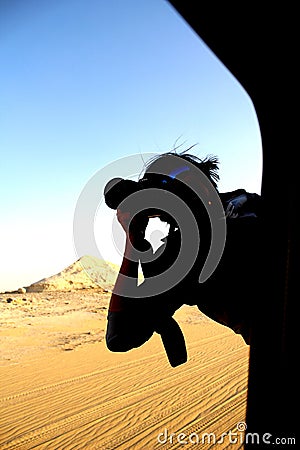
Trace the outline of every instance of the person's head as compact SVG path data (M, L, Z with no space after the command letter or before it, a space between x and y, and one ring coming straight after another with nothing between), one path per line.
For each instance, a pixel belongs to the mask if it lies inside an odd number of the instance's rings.
M210 182L217 191L217 184L219 180L218 169L219 160L217 156L209 155L202 159L192 154L186 152L189 150L178 153L170 151L154 157L146 163L143 178L148 178L156 174L168 175L169 178L181 181L187 184L191 181L191 177L194 177L197 172L190 170L191 165L195 166ZM196 182L203 184L203 180L197 176Z
M179 153L173 152L167 152L156 156L148 161L145 165L143 174L140 178L139 182L146 186L157 188L175 195L179 199L183 201L198 221L203 223L204 217L208 218L207 213L207 209L218 191L217 187L217 183L219 179L218 170L218 158L215 156L206 156L203 160L187 151ZM158 191L158 194L153 193L162 205L164 195ZM171 198L166 195L166 206ZM174 211L173 220L176 216L176 211ZM177 207L181 208L179 202ZM166 219L166 217L163 213L162 216Z
M167 191L173 192L185 202L191 205L195 200L197 204L200 200L207 205L210 204L212 195L218 190L217 184L219 180L218 169L219 160L216 156L209 155L202 159L186 151L180 153L172 152L167 152L152 158L146 163L144 173L140 180L142 183L146 183Z

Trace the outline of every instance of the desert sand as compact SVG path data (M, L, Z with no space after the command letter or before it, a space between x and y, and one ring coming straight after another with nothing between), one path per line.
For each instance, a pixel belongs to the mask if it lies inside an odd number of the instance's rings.
M229 329L209 319L195 307L184 306L174 314L185 334L188 352L188 362L176 368L170 367L159 337L156 333L144 346L126 353L110 353L105 344L106 316L110 293L98 287L73 290L46 290L39 292L10 293L0 294L1 327L0 332L0 449L88 449L135 449L139 450L193 448L242 448L243 428L245 422L249 349L241 337Z

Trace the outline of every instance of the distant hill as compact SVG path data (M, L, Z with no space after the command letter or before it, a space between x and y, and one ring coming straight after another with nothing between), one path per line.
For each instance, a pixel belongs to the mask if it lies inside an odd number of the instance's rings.
M100 287L105 290L111 291L114 285L119 269L118 265L87 255L80 258L75 262L60 272L50 277L38 281L25 288L27 292L59 291L66 291Z

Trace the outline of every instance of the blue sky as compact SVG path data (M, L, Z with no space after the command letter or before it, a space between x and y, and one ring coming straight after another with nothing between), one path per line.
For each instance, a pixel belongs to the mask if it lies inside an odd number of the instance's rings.
M0 290L16 289L58 272L77 258L73 243L73 216L78 196L90 178L99 170L114 161L132 154L164 152L173 148L176 142L184 148L196 144L194 152L200 157L210 154L218 155L220 162L220 192L241 187L260 194L262 163L261 137L255 110L251 100L243 88L166 0L58 0L41 2L37 0L0 0L0 133L1 165L0 218L1 222L0 249Z

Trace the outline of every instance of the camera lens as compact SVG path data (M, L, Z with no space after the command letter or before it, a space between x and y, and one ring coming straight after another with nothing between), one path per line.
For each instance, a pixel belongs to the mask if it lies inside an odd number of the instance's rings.
M105 202L109 208L113 209L117 209L120 203L126 198L133 193L137 191L137 182L130 180L125 180L121 178L114 178L108 182L104 188L104 192Z

